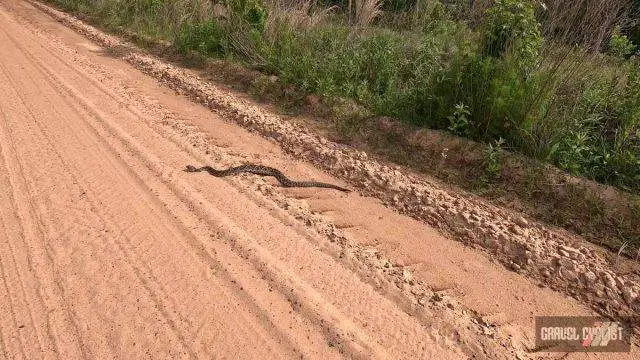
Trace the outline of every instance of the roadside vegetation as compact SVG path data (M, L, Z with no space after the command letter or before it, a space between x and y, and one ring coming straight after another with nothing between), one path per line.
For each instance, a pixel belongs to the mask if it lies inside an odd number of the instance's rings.
M199 0L166 1L162 0L55 0L63 7L100 17L107 25L128 28L146 35L165 38L184 51L196 51L209 56L232 58L269 74L277 75L284 84L292 84L302 91L326 97L354 100L375 115L395 117L419 126L441 129L490 144L501 143L503 147L554 164L568 172L640 193L640 70L635 55L636 47L622 31L630 27L635 4L633 0L561 0L548 3L527 0L461 1L413 0L327 0L323 3L304 0L223 0L219 3Z
M217 0L48 0L69 11L87 16L109 29L125 29L139 35L168 41L183 54L198 53L207 57L232 60L266 75L252 86L269 88L273 78L281 88L295 87L296 91L317 97L330 104L354 104L343 127L357 127L376 117L394 117L410 127L438 129L486 144L479 182L488 185L500 178L503 149L551 164L573 175L611 185L631 194L640 195L640 62L634 42L640 42L636 0L555 0L547 2L528 0L442 0ZM549 220L577 231L594 231L615 223L616 210L609 210L586 230L567 208L543 207ZM640 205L632 203L620 223L618 244L640 244L638 220ZM579 206L569 200L566 205L593 212L602 208L591 196Z

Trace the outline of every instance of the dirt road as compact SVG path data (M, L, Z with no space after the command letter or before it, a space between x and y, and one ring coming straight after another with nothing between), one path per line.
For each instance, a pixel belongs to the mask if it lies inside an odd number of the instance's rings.
M323 189L283 189L272 179L244 176L223 179L181 171L188 164L211 164L223 167L249 161L277 167L295 179L314 179L344 185L313 167L283 154L277 145L251 134L165 88L96 45L23 2L0 2L0 307L0 358L293 358L491 358L536 357L525 350L531 346L532 316L550 314L593 314L585 306L497 266L484 255L445 238L423 224L394 213L374 199ZM385 270L391 262L407 265L399 275L407 290L397 286L398 274ZM427 288L417 292L418 282Z

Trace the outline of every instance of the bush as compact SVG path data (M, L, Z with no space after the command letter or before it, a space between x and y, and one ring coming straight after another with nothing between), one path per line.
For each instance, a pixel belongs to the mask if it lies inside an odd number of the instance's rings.
M550 150L549 157L558 166L574 174L588 177L603 182L617 185L623 188L635 191L640 190L640 100L639 68L635 61L630 60L613 70L606 68L584 85L584 89L578 94L578 98L570 113L563 113L568 119L565 123L556 125L557 139Z
M505 58L508 54L511 61L515 61L523 73L528 75L533 71L539 62L540 51L543 39L540 30L540 25L535 16L535 9L532 1L524 0L495 0L493 4L487 11L484 26L483 55L498 58Z
M264 30L268 16L267 8L264 6L260 0L227 0L223 2L231 10L232 14L239 17L243 20L250 24L252 28L260 32Z
M620 35L620 27L616 27L609 41L608 48L608 53L613 56L619 58L625 58L630 55L635 51L636 47L625 35Z

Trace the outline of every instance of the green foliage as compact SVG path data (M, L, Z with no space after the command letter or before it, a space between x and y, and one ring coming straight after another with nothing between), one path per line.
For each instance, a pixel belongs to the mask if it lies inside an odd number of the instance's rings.
M488 145L484 152L484 174L481 180L484 182L490 182L494 181L499 178L502 170L501 162L503 149L502 148L505 142L504 139L500 138L492 144Z
M462 136L466 136L469 134L470 122L468 118L470 113L464 103L460 103L455 106L453 115L448 117L449 121L449 125L448 129L455 134Z
M588 177L603 182L613 184L636 192L640 190L640 119L640 82L640 70L636 61L630 60L613 70L604 69L584 85L585 89L580 93L576 103L571 112L563 114L569 119L563 123L558 123L554 128L557 139L549 150L549 158L560 167L574 174Z
M224 0L222 3L228 6L232 13L248 23L254 29L260 32L264 30L268 16L268 10L263 4L261 0Z
M550 152L556 159L557 165L575 175L580 175L583 171L586 165L595 155L593 131L600 119L594 115L592 117L578 121L574 120L571 126L571 130L567 132L565 137L559 142L554 144Z
M307 31L300 31L281 25L276 32L277 38L268 47L266 56L271 66L285 83L295 84L302 90L332 97L341 97L354 99L370 108L377 114L396 116L417 122L428 121L433 125L438 121L446 120L446 115L441 118L426 117L437 107L429 95L430 88L437 82L437 76L443 72L445 65L441 59L449 51L458 51L449 46L456 35L448 33L429 37L413 34L402 34L384 29L373 29L361 34L353 34L347 26L328 26ZM447 112L454 106L448 106Z
M540 53L542 42L539 25L535 18L533 7L529 2L521 0L498 0L489 9L480 33L480 48L469 47L468 51L460 51L449 68L445 68L437 83L429 89L430 96L439 101L429 104L438 119L443 116L443 108L448 110L460 103L465 103L469 114L465 115L469 128L460 134L484 141L503 138L512 146L518 146L521 141L522 133L530 132L535 118L544 107L548 99L541 85L543 79L536 71L541 60ZM446 114L447 125L450 126L450 114ZM434 121L431 126L438 126L442 122Z
M540 25L535 16L534 2L529 0L495 0L493 4L487 11L484 27L483 55L498 58L503 58L509 55L522 71L528 74L539 64L539 55L543 40L540 30Z
M607 52L611 55L618 58L624 58L633 53L636 47L625 35L620 35L620 27L616 27L609 41Z

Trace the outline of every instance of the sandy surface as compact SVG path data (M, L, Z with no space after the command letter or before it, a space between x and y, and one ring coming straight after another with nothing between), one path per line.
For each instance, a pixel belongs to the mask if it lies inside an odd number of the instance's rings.
M22 1L0 2L0 308L0 359L75 358L439 358L512 358L559 357L564 354L531 354L534 315L585 315L594 313L577 300L547 289L493 262L488 256L447 238L422 223L393 211L374 198L322 189L282 189L274 180L245 175L223 179L180 171L187 164L211 164L219 168L253 161L282 169L289 177L343 183L311 165L286 155L277 144L254 135L179 95ZM634 358L618 354L609 358Z

